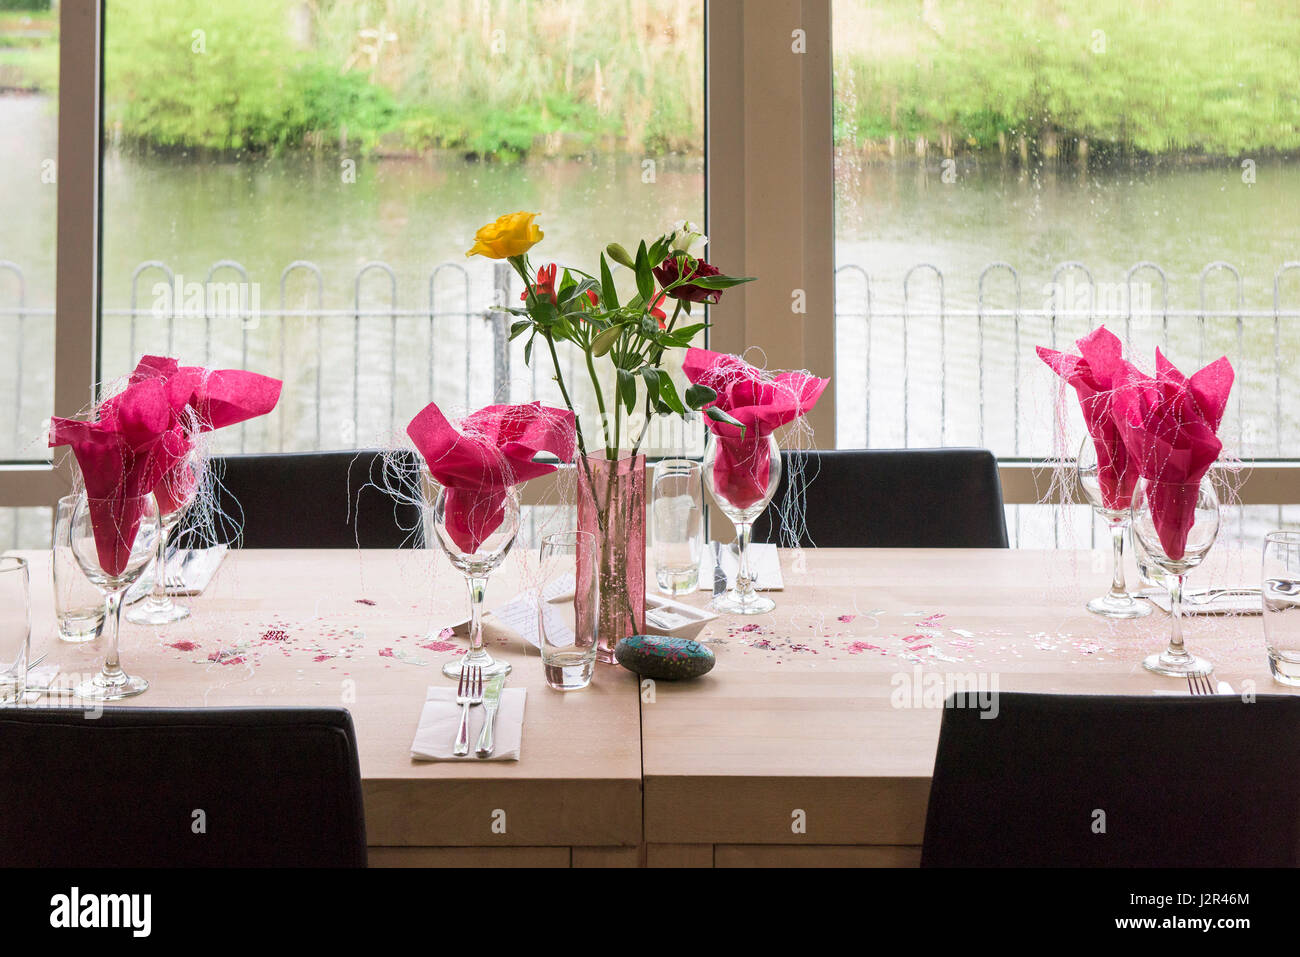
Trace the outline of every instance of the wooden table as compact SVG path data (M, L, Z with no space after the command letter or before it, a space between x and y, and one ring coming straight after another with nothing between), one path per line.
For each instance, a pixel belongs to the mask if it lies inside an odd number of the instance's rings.
M658 683L642 703L644 821L648 863L653 865L913 865L918 861L944 692L965 686L972 690L1126 693L1187 690L1186 682L1147 674L1139 661L1168 642L1169 618L1159 611L1138 622L1112 623L1088 614L1082 604L1109 585L1109 555L1066 552L931 550L814 550L782 557L785 582L775 613L748 621L722 619L706 630L719 660L713 672L694 684ZM1267 693L1285 691L1269 678L1259 616L1232 619L1196 617L1185 628L1188 646L1217 664L1216 678ZM1226 552L1197 577L1222 583L1257 581L1256 557Z
M1159 611L1143 621L1113 624L1087 614L1082 603L1109 583L1108 554L1064 551L825 550L783 554L784 588L771 615L720 619L704 631L719 658L714 672L694 683L642 683L618 667L600 666L591 690L565 695L546 689L536 650L489 622L490 649L516 664L511 684L529 688L522 760L518 762L423 763L408 755L426 686L444 682L437 669L452 653L435 644L440 627L465 615L464 585L438 552L233 552L203 596L187 600L194 617L164 629L123 625L123 665L153 682L133 705L345 705L357 724L372 864L693 865L916 864L944 694L959 679L978 689L1149 694L1186 685L1142 672L1139 661L1167 640L1168 618ZM1216 662L1218 678L1265 693L1282 691L1268 676L1260 619L1198 617L1187 626L1188 645ZM26 553L33 564L34 634L46 639L53 629L47 554ZM1201 576L1219 582L1252 582L1256 556L1223 552ZM52 643L51 659L71 673L96 670L103 648ZM511 560L491 582L488 607L515 595L523 580Z
M638 705L635 676L617 668L604 668L596 685L581 694L559 694L546 688L537 651L489 624L486 631L491 652L514 663L510 686L528 688L521 760L436 763L413 761L409 753L428 685L450 683L437 669L451 654L419 647L436 641L442 625L467 615L466 588L440 552L232 551L203 597L179 600L194 609L191 619L162 628L122 624L122 666L152 682L148 692L120 704L157 706L342 705L351 711L357 729L371 865L513 864L558 866L637 862L642 833ZM20 553L32 562L35 644L54 632L48 553ZM52 642L50 659L69 672L94 673L103 657L102 639L91 647ZM515 569L508 563L489 587L488 604L510 598L520 587Z

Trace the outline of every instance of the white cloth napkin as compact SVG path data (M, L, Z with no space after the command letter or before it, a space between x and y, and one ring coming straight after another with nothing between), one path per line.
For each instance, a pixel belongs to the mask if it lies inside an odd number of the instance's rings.
M1182 610L1184 615L1262 615L1262 601L1259 593L1249 594L1229 591L1207 600L1198 600L1198 590L1189 589L1185 592ZM1161 589L1143 592L1143 596L1167 614L1171 612L1171 600L1167 591Z
M429 686L411 751L412 757L418 760L442 761L519 760L521 747L526 694L524 688L506 688L502 694L494 732L495 750L489 759L478 759L473 749L486 720L486 711L482 705L470 708L469 754L463 758L452 755L461 714L461 707L455 703L456 688Z
M777 545L770 543L750 543L748 550L751 572L755 577L755 589L761 591L783 591L783 579ZM699 574L699 590L712 591L713 582L714 556L711 546L704 549ZM728 584L733 587L738 569L738 557L730 547L725 545L721 550L722 568L727 577Z

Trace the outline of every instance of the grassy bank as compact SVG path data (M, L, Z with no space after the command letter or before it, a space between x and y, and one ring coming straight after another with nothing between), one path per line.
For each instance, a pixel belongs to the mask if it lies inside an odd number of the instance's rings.
M1086 140L1093 151L1227 155L1300 150L1300 100L1294 75L1300 55L1300 5L1293 0L1024 0L1013 4L995 0L838 0L836 7L836 138L842 145L885 146L893 137L895 149L912 149L918 137L950 151L1024 148L1050 154Z
M366 0L224 0L219 5L192 0L121 0L109 10L107 84L109 119L127 139L156 146L222 149L279 148L346 139L365 148L407 149L446 148L479 155L517 156L538 148L575 152L601 146L656 153L701 150L703 72L699 4L688 0Z

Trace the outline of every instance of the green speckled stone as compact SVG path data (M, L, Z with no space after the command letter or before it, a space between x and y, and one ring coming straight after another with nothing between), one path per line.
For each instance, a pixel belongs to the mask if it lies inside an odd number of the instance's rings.
M666 680L678 680L696 678L708 673L713 667L716 660L712 650L691 639L657 636L631 636L620 640L615 649L615 657L622 666L641 676Z

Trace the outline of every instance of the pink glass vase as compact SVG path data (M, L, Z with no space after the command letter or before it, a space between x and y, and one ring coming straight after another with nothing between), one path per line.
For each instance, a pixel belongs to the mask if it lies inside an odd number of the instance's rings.
M641 455L611 460L599 455L591 455L578 465L578 528L595 536L598 549L598 626L597 657L600 662L614 663L614 648L622 638L644 633L646 564L645 531L645 457ZM583 609L577 608L578 616L582 619Z

